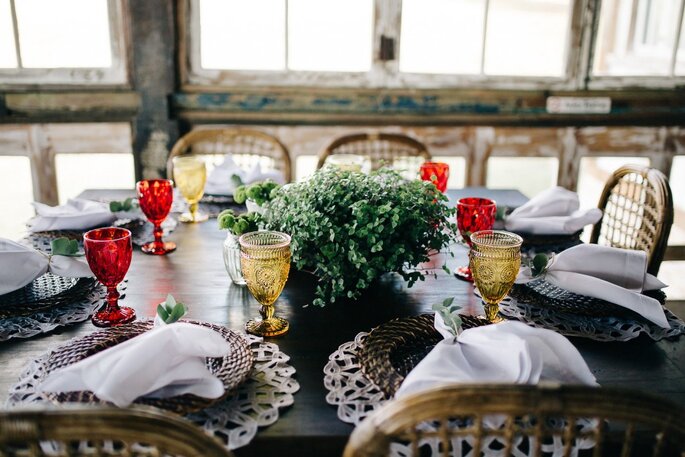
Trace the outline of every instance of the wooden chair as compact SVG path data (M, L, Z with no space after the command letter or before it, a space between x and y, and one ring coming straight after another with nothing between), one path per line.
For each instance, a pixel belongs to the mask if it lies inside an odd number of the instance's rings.
M221 160L225 154L231 154L237 165L244 169L250 169L255 163L260 162L263 171L274 170L283 173L286 183L292 180L291 162L288 150L278 139L271 135L257 130L241 128L226 128L224 129L206 129L194 130L186 134L177 141L171 151L167 161L167 177L173 177L173 166L172 159L177 156L187 154L194 154L212 157L216 163Z
M592 448L586 455L655 456L685 456L685 413L681 407L662 399L638 392L615 389L578 386L474 385L449 385L391 401L370 415L353 432L344 451L344 457L387 456L392 442L408 446L409 455L465 455L470 448L473 456L480 456L487 446L498 451L492 455L509 456L514 446L529 446L527 455L543 455L539 452L554 436L565 457L571 456L575 439L583 440L583 447ZM487 422L500 417L503 427L490 427ZM555 419L560 426L549 426L548 418ZM583 421L591 425L580 431L578 425ZM466 439L469 444L459 449L462 439ZM492 445L496 436L499 444Z
M646 251L648 256L648 272L654 275L658 273L666 249L674 215L672 193L666 176L657 169L636 165L626 165L615 171L606 184L600 198L598 207L603 210L603 217L594 227L589 242L621 248Z
M371 161L371 170L376 170L385 165L398 169L405 169L417 173L421 163L431 160L431 156L424 144L412 138L402 134L388 133L363 133L342 136L336 139L320 154L317 168L321 168L331 154L352 154L366 157Z
M4 457L32 457L56 455L63 456L133 456L137 457L169 455L191 457L229 457L233 455L216 439L206 434L197 426L178 416L151 408L132 408L128 409L77 406L57 409L39 409L4 411L0 412L0 454Z

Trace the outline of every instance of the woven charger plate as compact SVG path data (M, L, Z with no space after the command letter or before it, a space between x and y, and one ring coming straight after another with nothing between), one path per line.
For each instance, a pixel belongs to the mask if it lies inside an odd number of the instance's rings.
M133 403L152 406L183 415L199 411L223 399L234 389L246 380L252 368L254 360L247 341L237 333L222 326L204 322L188 320L182 321L209 328L219 333L230 343L231 351L228 356L221 358L207 358L208 369L224 383L225 391L221 398L209 399L190 394L167 398L139 398ZM95 332L74 340L51 353L43 368L46 376L56 370L73 364L87 357L144 333L153 327L153 321L139 321L130 324ZM47 398L58 403L72 402L83 403L106 403L89 391L79 392L46 393Z
M96 286L96 282L90 278L68 278L46 273L22 288L4 295L0 295L0 318L5 318L31 315L39 312L73 303L82 299Z
M553 308L559 311L591 317L618 317L642 319L639 315L624 307L597 298L576 294L548 283L542 279L538 279L523 285L517 284L513 286L509 294L519 302L542 307ZM663 304L665 300L665 294L661 291L652 291L648 295L658 300Z
M377 327L370 332L358 354L361 369L365 376L380 388L387 398L392 398L409 372L426 356L443 337L434 329L434 314L423 314L423 315L394 319ZM470 316L462 316L462 327L465 329L490 324L485 318Z

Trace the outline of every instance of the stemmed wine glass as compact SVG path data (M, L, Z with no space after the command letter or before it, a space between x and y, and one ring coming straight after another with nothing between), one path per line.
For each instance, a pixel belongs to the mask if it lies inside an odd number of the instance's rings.
M155 240L147 243L141 247L143 253L157 255L163 255L172 252L176 249L176 244L172 242L165 242L162 240L163 232L161 225L166 218L171 208L173 200L173 181L166 179L152 179L150 180L141 180L136 185L137 193L141 209L148 219L154 226L154 234Z
M460 199L457 204L457 225L461 235L470 248L472 245L470 237L472 233L483 230L491 230L494 224L496 215L496 204L493 200L482 198L471 197ZM467 281L473 281L471 272L468 266L463 266L457 268L454 272L458 277Z
M499 304L509 292L515 281L519 271L521 262L521 247L523 240L519 235L503 231L485 230L471 234L472 247L469 253L470 266L475 284L482 298L484 308L487 319L493 323L501 322L503 318L499 315Z
M106 307L93 315L92 320L93 324L98 327L109 327L124 324L135 320L136 314L132 308L118 306L118 299L120 295L116 286L122 281L129 268L132 256L131 232L126 229L109 227L89 231L84 234L84 245L85 255L89 266L95 276L107 289Z
M280 232L270 231L259 231L244 234L238 239L241 250L241 268L249 290L255 298L261 305L260 314L262 318L248 321L245 326L247 332L258 336L269 337L285 334L289 328L288 320L274 316L274 303L280 295L285 285L289 274L291 253L290 246L291 239L289 235Z
M424 162L420 167L419 173L422 180L432 182L440 192L445 193L447 189L447 184L449 177L449 166L447 163L439 162Z
M173 175L176 185L189 205L189 212L184 213L180 216L179 220L183 222L201 222L208 220L208 215L202 213L198 210L200 201L204 193L204 189L206 181L206 166L204 162L201 158L192 156L179 156L173 158Z

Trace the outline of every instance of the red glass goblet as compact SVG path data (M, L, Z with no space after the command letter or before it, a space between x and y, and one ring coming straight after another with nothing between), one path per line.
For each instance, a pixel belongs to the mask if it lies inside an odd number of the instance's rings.
M449 166L447 163L437 162L425 162L420 167L420 176L422 180L432 182L440 192L445 193L447 189L447 183L449 176Z
M496 216L496 204L493 200L482 198L471 197L460 199L457 204L457 225L461 235L470 248L472 243L471 242L470 235L475 232L483 230L492 230ZM455 274L460 278L472 282L473 280L470 269L466 265L456 269Z
M108 227L89 231L84 234L84 248L87 261L94 275L101 283L107 287L106 307L94 314L92 318L93 324L98 327L109 327L123 324L133 321L136 317L135 312L131 307L118 307L118 299L120 295L116 287L123 279L129 268L132 256L131 233L128 229Z
M162 240L163 230L160 226L170 211L173 200L173 181L166 179L151 179L139 181L136 186L137 193L141 209L148 219L154 226L154 234L155 240L147 243L141 247L143 253L155 255L163 255L172 252L176 249L176 244L172 242L165 242Z

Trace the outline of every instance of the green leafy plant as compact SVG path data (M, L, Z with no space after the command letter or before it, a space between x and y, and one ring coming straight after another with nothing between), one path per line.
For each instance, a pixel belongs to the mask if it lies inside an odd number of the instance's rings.
M133 200L129 197L122 201L111 201L109 204L109 208L111 212L128 211L134 208Z
M61 237L51 241L51 253L54 255L70 256L75 257L85 255L79 252L79 245L77 241L72 239L69 239L65 237Z
M534 277L541 276L546 272L549 262L549 258L546 254L540 253L535 255L532 261L531 270Z
M157 315L167 324L175 323L187 313L187 306L183 303L177 302L171 294L168 294L165 302L158 305L157 310Z
M447 199L432 183L418 180L407 181L394 171L383 169L368 175L325 167L313 175L309 180L291 185L281 190L270 204L270 212L265 216L267 228L288 233L292 238L293 261L298 269L311 271L320 278L313 305L322 306L341 297L356 299L375 279L388 272L397 272L412 286L416 281L424 279L424 274L411 268L428 260L429 251L440 249L454 240L456 229L453 219L456 210L446 205Z
M461 332L462 320L459 311L461 306L454 304L454 297L445 299L442 303L436 303L431 308L439 314L450 331L454 336L458 336Z
M244 203L248 199L260 205L261 205L272 200L276 197L278 190L281 186L275 182L269 179L247 185L242 185L237 188L234 194L234 199L236 203L240 204Z
M220 213L217 218L219 229L228 230L235 235L241 235L248 232L257 231L262 221L262 216L258 213L252 212L237 214L233 209L227 209Z

